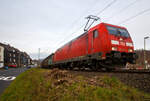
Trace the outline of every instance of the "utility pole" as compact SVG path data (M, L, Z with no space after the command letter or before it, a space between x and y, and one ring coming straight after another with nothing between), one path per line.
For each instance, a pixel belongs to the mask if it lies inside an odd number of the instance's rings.
M146 67L147 62L146 57L146 39L150 38L148 37L144 37L144 65L145 69L147 69L147 65Z
M21 52L19 50L19 67L21 67Z
M40 67L40 49L39 47L38 59L38 64Z

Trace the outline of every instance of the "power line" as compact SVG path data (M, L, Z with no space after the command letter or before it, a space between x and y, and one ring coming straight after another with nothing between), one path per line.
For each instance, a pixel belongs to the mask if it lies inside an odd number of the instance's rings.
M70 37L78 31L83 27L84 27L84 24L82 25L76 30L72 33L70 34L57 44L57 46L62 43L62 42ZM97 15L101 14L103 12L108 8L114 3L118 0L114 0L110 3L99 12L95 15ZM85 14L82 14L79 18L73 22L73 23L70 27L69 29L73 27L71 26L75 26L73 25L80 20L77 20L81 18L80 17L83 17L81 16ZM86 12L90 10L90 9L94 7L93 5L92 7L91 7L87 10L86 11ZM97 2L94 3L97 4ZM91 5L91 4L90 3L90 5Z
M144 10L140 12L135 15L128 18L124 20L117 24L119 24L119 25L129 21L145 13L149 11L150 11L150 7L149 9Z
M114 14L110 17L109 17L107 21L108 21L116 16L118 15L116 14L119 14L123 12L129 8L130 7L137 3L137 2L141 0L136 0L133 2L121 9L115 14Z
M110 3L99 12L95 15L97 15L101 14L103 12L113 4L118 0L114 0ZM80 30L84 25L84 24L79 28ZM93 7L92 6L92 8L93 8Z
M73 32L67 36L56 45L58 46L65 41L65 40L69 38L79 30L82 30L80 29L84 27L84 24L78 28L79 29ZM48 48L43 51L44 52L46 52L50 49ZM55 50L54 48L53 52ZM57 48L57 47L56 46L56 48Z
M90 8L89 8L83 12L81 16L80 16L73 22L69 28L69 29L73 27L75 24L76 23L80 20L79 19L83 18L83 17L85 14L86 13L93 8L96 3L97 5L97 1L98 1L100 0L96 0L92 3L94 4L90 4ZM92 5L94 6L91 6ZM67 29L67 31L68 31L68 30Z
M114 0L110 3L99 12L95 15L97 15L101 14L103 12L113 4L118 0ZM68 37L72 36L72 35L81 29L84 25L83 23L83 25L76 30L76 31L71 34L68 34L70 35L63 40L64 41L66 39L68 39ZM60 45L62 42L61 40ZM92 8L94 7L93 5Z
M40 48L37 50L39 51L38 54L38 65L40 65Z
M100 11L96 14L97 16L103 12L112 5L118 0L114 0L111 2Z
M67 39L68 39L74 34L78 31L82 29L84 26L84 24L81 26L75 31L70 34L66 37L65 36L64 40L60 41L59 44L56 45L59 45L65 41Z
M86 15L84 14L93 8L96 3L97 5L97 1L100 1L98 0L94 0L96 1L92 4L89 4L94 6L90 6L90 9L89 7L86 11L85 10L83 14L82 12L82 15L78 17L79 18L75 20L68 29L71 29L75 24L76 23L82 18L84 18L81 16ZM82 25L76 30L74 32L70 34L57 44L58 45L62 43L63 41L67 39L78 31L83 27L84 27L84 24ZM64 33L66 33L69 31L67 30L68 31Z
M102 9L102 10L95 14L99 19L101 19L97 16L100 14L113 5L117 0L114 0L111 2ZM90 26L94 23L93 21ZM89 26L88 30L90 28Z

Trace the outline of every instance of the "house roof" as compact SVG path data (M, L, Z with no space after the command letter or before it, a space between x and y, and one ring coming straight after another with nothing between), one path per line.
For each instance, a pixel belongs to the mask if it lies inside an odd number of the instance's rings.
M16 52L20 52L25 56L31 59L29 55L25 52L21 52L19 49L15 48L14 47L9 45L9 44L0 43L0 47L1 46L5 47L3 48L9 51L11 51L15 50Z

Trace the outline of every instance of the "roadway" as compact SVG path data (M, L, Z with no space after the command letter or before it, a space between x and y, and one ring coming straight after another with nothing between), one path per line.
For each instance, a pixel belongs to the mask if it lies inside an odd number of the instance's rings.
M8 68L10 69L6 70L1 69L0 72L0 96L2 93L10 84L16 77L17 76L21 73L27 70L27 68Z

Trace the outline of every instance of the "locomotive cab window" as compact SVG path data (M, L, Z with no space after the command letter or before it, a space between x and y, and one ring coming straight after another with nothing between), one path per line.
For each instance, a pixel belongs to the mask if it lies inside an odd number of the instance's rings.
M98 30L94 30L93 33L93 38L97 38L98 36Z
M107 26L107 29L109 33L114 35L119 36L117 35L124 37L129 37L129 34L127 30L125 29L115 27Z

